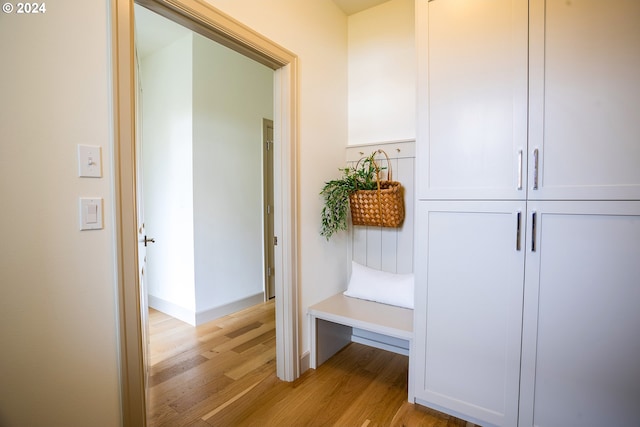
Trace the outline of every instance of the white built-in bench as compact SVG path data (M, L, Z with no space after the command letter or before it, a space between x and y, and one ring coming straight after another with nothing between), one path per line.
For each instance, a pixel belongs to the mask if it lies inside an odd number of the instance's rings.
M309 307L308 312L311 338L310 367L315 369L350 342L356 342L409 356L409 372L414 372L410 355L413 342L413 310L406 308L344 296L340 293ZM346 152L346 161L353 166L359 159L381 148L388 154L392 163L394 180L400 181L405 189L405 218L403 226L398 229L356 226L350 229L349 250L352 260L364 265L384 271L406 273L413 271L414 180L415 172L415 141L407 140L394 142L348 146ZM408 401L414 402L413 382L409 374L408 385Z
M375 302L345 296L341 294L337 294L308 308L308 313L310 317L311 339L310 367L314 369L323 363L336 353L351 342L357 342L406 355L410 355L413 338L413 310ZM414 402L413 386L411 376L408 380L408 398L409 402Z

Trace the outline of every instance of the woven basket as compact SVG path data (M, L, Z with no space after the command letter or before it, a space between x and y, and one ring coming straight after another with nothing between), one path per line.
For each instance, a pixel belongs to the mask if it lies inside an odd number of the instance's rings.
M391 164L387 155L382 149L377 151L385 156L388 164L388 172L387 176L388 180L380 180L380 168L375 162L377 184L378 188L375 190L357 190L349 196L351 216L353 225L375 226L396 228L401 226L403 222L405 214L404 205L404 192L400 183L392 180Z

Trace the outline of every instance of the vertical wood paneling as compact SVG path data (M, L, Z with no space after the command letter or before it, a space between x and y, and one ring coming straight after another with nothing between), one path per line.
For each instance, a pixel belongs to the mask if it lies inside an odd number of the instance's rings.
M398 231L395 229L383 228L379 230L381 235L380 256L380 263L378 268L384 271L389 271L396 272L398 259L398 247L397 249Z
M390 158L393 176L393 180L400 182L404 188L405 219L401 228L389 228L362 226L351 226L351 255L353 260L361 264L380 270L397 273L413 273L413 242L415 194L414 188L415 162L414 141L404 141L351 147L347 147L347 162L351 167L361 158L378 149L384 150ZM382 155L382 164L387 163Z
M408 273L413 272L414 247L414 228L415 190L414 181L415 183L415 157L398 159L397 176L397 180L403 184L405 192L404 194L405 208L405 219L402 227L397 233L396 252L397 256L396 273Z
M366 263L367 266L377 269L381 269L382 249L382 232L381 228L377 227L367 227Z
M351 248L352 260L358 263L363 265L367 265L367 252L366 248L367 242L367 227L351 227Z

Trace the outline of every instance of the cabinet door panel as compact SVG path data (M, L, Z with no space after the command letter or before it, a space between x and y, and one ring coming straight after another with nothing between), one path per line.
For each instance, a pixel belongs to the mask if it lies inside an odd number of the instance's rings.
M524 202L420 202L417 249L416 264L416 290L415 329L417 402L481 424L513 426L517 422L522 304L524 275L524 241L521 250L517 250L518 210L524 222Z
M640 2L632 0L589 0L551 1L531 0L530 106L529 171L529 199L618 200L640 199L640 71ZM535 181L534 150L538 150L538 189L534 191Z
M526 261L527 270L523 340L521 410L520 426L552 427L557 426L637 426L640 419L640 237L640 202L529 202L529 216L535 210L537 218L536 253L529 246Z
M526 191L527 86L527 3L520 0L440 0L421 4L418 11L419 93L420 100L418 134L420 148L419 183L421 199L486 199L491 198L524 199Z

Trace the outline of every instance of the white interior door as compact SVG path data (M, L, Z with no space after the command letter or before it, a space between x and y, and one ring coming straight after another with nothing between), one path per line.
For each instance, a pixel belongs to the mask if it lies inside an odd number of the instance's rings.
M142 87L139 72L139 65L137 51L136 51L134 71L135 69L135 139L136 161L136 194L138 246L137 250L138 254L138 264L140 303L143 355L143 363L145 374L144 382L148 400L148 383L150 367L149 364L149 333L148 310L148 300L146 282L146 246L149 241L146 234L144 213L142 154Z

